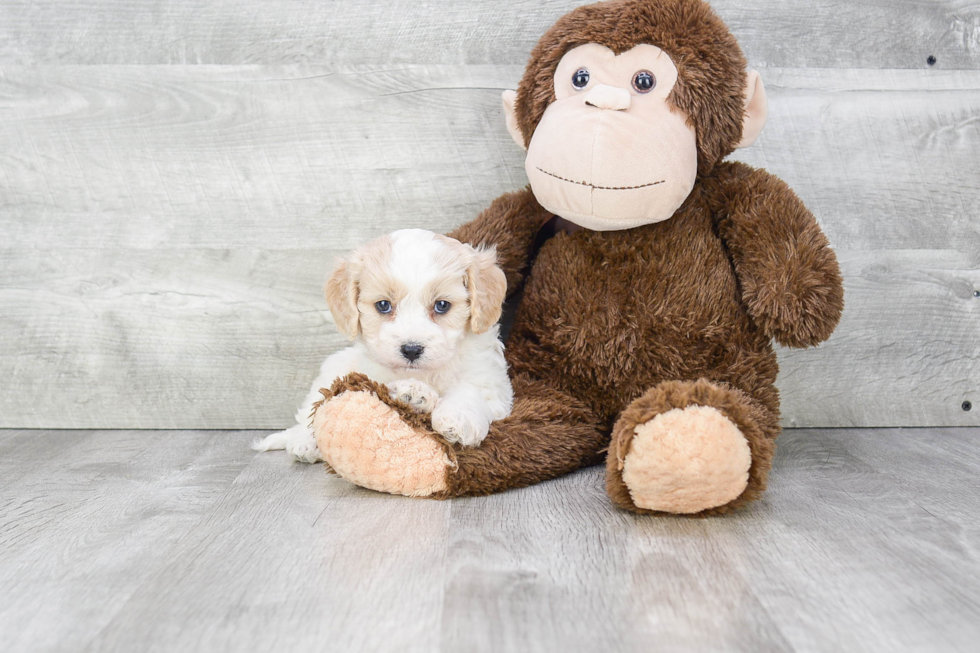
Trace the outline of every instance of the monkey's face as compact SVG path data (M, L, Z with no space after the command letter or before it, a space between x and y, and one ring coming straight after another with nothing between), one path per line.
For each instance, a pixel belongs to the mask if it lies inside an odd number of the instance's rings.
M525 166L534 196L544 208L581 226L593 230L621 230L669 219L690 194L697 176L697 146L695 132L684 113L672 107L667 100L679 74L669 56L656 46L641 44L619 55L599 44L586 44L568 51L560 61L554 77L555 101L548 106L529 143Z

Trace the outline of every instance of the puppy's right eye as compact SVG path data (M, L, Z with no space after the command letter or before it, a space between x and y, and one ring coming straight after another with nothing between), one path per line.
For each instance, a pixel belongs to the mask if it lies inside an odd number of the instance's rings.
M392 309L391 303L387 300L382 300L375 303L375 306L379 313L386 314L390 313Z

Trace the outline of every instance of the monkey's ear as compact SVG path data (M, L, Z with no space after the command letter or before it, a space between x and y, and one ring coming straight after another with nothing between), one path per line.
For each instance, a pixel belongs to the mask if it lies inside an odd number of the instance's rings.
M761 78L758 72L750 69L747 75L747 84L745 92L745 103L742 137L736 148L742 148L750 146L756 139L761 132L767 120L768 112L767 95Z
M359 332L359 313L357 307L357 287L356 278L351 264L345 260L341 260L326 283L324 289L325 297L339 332L353 340Z
M517 95L516 91L512 90L505 90L502 94L502 98L507 128L512 138L522 149L526 151L524 139L519 127L517 120L515 107Z

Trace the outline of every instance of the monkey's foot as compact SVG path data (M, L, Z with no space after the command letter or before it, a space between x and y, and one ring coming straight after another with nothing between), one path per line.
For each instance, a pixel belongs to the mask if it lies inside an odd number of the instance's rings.
M428 416L418 415L405 403L391 398L387 387L374 382L359 374L352 374L337 381L329 391L324 391L325 399L315 408L313 428L322 457L335 473L354 484L377 491L408 496L433 496L444 492L447 487L447 475L455 460L452 447L432 431Z
M607 488L612 500L621 507L639 512L657 512L685 514L726 512L758 497L765 488L765 477L771 463L774 443L759 428L763 412L740 391L702 380L697 382L665 382L651 389L626 409L615 426L607 462Z

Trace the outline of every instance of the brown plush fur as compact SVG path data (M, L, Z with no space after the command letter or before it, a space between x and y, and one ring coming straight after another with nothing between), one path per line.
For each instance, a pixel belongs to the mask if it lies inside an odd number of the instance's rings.
M566 423L559 446L550 441L536 446L540 425L520 422L519 413L494 425L482 448L517 450L526 460L520 485L564 474L575 461L592 459L566 456L563 450L607 442L618 419L616 446L625 446L638 418L626 408L642 407L653 417L644 402L674 387L665 406L711 405L737 424L747 439L753 455L749 486L739 498L706 514L724 513L756 498L763 492L779 428L778 393L774 385L778 369L770 338L795 346L810 346L829 336L840 317L843 297L837 260L813 217L782 181L764 172L728 162L698 182L690 197L670 220L626 231L560 233L543 244L526 279L520 275L530 256L532 240L526 225L540 222L540 211L529 189L501 198L475 221L456 230L454 237L477 244L490 244L527 255L503 261L508 279L520 276L525 290L508 342L507 357L514 373L576 398L589 412ZM609 472L609 495L619 506L635 509L616 471ZM472 457L482 468L472 471L461 458L459 474L476 479L495 477L494 461ZM579 428L583 421L596 423L603 439L596 440L591 430ZM497 491L498 483L467 489L470 494ZM514 205L529 207L526 212L513 212ZM520 406L521 387L514 384ZM738 180L752 181L747 190Z
M706 198L716 218L718 234L725 243L741 283L742 297L752 318L765 335L788 347L810 347L829 338L839 320L843 304L843 289L836 259L827 239L812 216L785 182L763 171L738 163L724 163L706 181ZM780 215L780 220L771 220L772 215Z
M461 467L450 482L456 493L478 494L550 478L593 461L612 436L607 477L610 496L618 506L636 510L615 463L628 452L634 427L664 411L693 404L713 406L740 427L753 456L747 489L736 500L705 513L723 513L755 499L763 492L779 429L779 399L774 384L778 369L771 339L790 346L812 346L830 336L844 306L841 279L835 256L812 215L780 179L738 163L719 163L741 139L745 59L725 26L701 0L623 0L579 8L559 20L535 47L518 91L516 116L527 143L553 95L553 71L566 51L584 43L599 43L621 53L642 42L664 48L678 67L679 78L669 100L688 114L698 137L699 179L687 200L670 220L625 231L560 233L544 243L528 271L532 245L539 226L549 218L528 189L498 198L486 212L451 235L470 244L496 245L512 291L525 286L508 344L507 359L521 383L514 383L518 399L513 417L494 424L482 448L459 458ZM576 399L585 408L554 415L548 426L527 414L522 393L543 387ZM577 404L558 402L567 411Z
M779 396L774 384L778 369L770 339L792 346L811 346L828 337L841 316L843 297L837 261L814 218L783 182L765 172L734 163L719 163L741 140L745 59L726 27L701 0L622 0L578 8L558 21L535 48L517 93L517 118L527 143L554 93L552 76L564 52L583 43L599 43L621 53L643 42L665 49L680 72L669 101L687 113L697 136L699 176L689 197L669 220L624 231L559 233L532 252L540 226L551 218L527 189L500 197L475 220L450 234L461 241L495 247L511 293L524 287L506 351L514 379L515 405L511 417L493 424L486 440L476 449L453 448L457 465L449 471L445 496L483 494L535 483L600 461L611 440L607 474L608 492L616 505L638 511L623 482L619 464L629 451L635 427L663 412L693 404L714 407L735 424L747 440L752 457L748 486L734 501L704 512L721 514L753 500L763 492L779 429ZM431 434L423 419L404 411L406 419Z
M602 452L608 441L608 434L600 427L592 413L575 396L558 391L550 384L533 380L525 375L516 375L512 381L515 393L514 407L510 416L492 424L490 434L478 448L457 447L455 453L459 468L450 475L447 495L454 496L489 494L511 488L526 486L588 466L602 463Z

